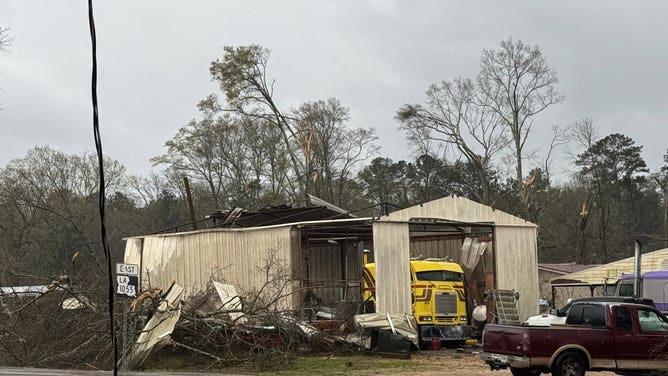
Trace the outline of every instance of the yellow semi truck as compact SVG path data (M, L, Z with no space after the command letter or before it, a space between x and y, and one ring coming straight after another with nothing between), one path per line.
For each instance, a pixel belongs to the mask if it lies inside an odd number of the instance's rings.
M471 338L471 328L468 324L467 305L463 269L459 264L441 259L414 259L410 261L413 314L417 322L420 341L424 344L429 343L434 339L449 341L461 342ZM365 263L363 271L364 298L366 303L367 310L373 310L375 299L375 263Z

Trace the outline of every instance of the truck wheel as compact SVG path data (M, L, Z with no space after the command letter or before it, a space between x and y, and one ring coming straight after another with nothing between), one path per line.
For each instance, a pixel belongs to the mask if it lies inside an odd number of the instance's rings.
M565 352L559 356L555 362L552 372L552 376L584 376L587 368L586 364L581 355L575 352Z
M513 376L537 376L541 374L541 371L537 370L533 370L525 368L515 368L511 367L510 369Z

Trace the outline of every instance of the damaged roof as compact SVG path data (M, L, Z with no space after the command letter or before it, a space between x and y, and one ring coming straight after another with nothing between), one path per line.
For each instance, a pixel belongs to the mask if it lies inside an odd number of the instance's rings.
M309 206L305 207L293 207L289 205L282 205L264 208L254 211L250 211L239 208L215 212L207 217L214 221L213 227L230 227L234 228L245 227L260 227L292 223L307 222L334 219L344 219L355 218L356 216L347 211L314 196L309 195Z

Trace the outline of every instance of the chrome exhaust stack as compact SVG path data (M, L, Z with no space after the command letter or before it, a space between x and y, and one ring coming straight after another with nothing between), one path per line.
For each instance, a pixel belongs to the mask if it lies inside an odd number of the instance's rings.
M635 242L635 246L634 269L634 280L633 289L635 297L640 297L642 294L640 287L641 275L641 255L642 245L640 241L636 239Z

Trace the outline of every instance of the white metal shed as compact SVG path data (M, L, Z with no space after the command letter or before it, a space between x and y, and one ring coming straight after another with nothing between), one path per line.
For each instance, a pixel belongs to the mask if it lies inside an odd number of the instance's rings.
M408 239L410 221L429 219L466 223L491 224L494 229L493 243L495 289L516 289L520 294L518 309L521 319L537 314L539 294L537 259L537 225L522 219L465 198L457 197L446 197L394 212L382 217L374 223L374 239L376 258L384 260L377 263L377 289L379 310L394 313L411 313L409 271L405 267L410 253Z

